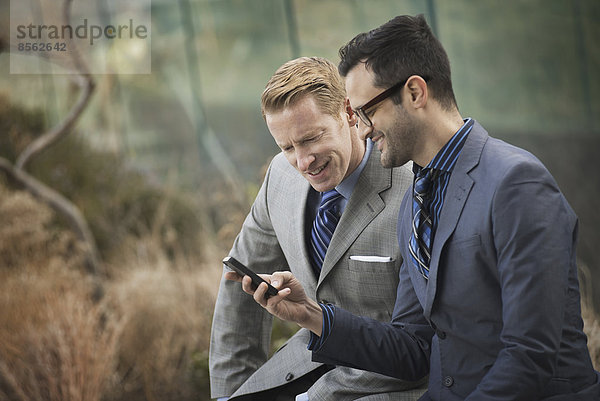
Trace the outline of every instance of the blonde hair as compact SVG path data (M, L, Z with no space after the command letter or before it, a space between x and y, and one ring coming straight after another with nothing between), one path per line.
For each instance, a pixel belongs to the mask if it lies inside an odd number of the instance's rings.
M344 83L335 65L327 59L316 57L302 57L287 62L277 69L266 85L261 97L261 107L263 118L266 114L278 112L294 104L306 96L311 95L323 112L339 119L344 107L346 96Z

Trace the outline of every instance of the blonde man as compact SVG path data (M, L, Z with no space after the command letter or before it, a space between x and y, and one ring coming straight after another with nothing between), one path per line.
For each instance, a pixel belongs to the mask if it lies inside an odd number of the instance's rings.
M261 99L263 116L270 132L281 151L272 161L258 195L229 254L258 273L270 273L280 270L290 270L301 281L309 296L318 301L338 305L355 313L383 321L390 321L395 299L401 262L396 232L397 217L402 197L411 183L411 170L406 166L384 170L371 140L360 140L357 129L358 119L350 107L342 80L333 64L325 59L304 57L290 61L279 68L268 82ZM409 390L421 385L349 368L338 368L313 362L306 345L311 333L302 328L268 360L272 317L242 291L239 283L222 279L213 320L210 355L211 397L247 400L416 400L424 390Z

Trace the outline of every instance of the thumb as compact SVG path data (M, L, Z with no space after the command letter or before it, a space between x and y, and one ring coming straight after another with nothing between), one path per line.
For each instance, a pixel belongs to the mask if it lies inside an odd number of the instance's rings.
M281 302L287 298L291 293L291 289L287 288L284 289L279 291L277 295L275 296L269 297L267 300L267 308L274 308Z
M271 279L271 284L275 287L279 289L281 286L292 280L294 276L293 276L291 272L287 271L283 271L279 272L274 272Z

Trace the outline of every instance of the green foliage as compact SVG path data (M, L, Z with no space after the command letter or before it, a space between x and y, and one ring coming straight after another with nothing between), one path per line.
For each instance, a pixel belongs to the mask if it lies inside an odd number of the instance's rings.
M297 324L290 322L283 321L275 317L273 320L271 347L271 352L272 354L284 345L286 341L294 335L300 328Z
M0 156L14 162L18 155L32 139L36 137L45 129L45 125L43 113L38 110L28 110L11 104L8 98L0 94L0 134Z
M31 174L69 199L78 207L86 218L96 239L98 248L103 257L109 257L121 247L127 237L155 236L168 254L173 255L178 251L189 253L197 252L201 224L192 203L179 194L171 193L154 182L149 175L128 165L122 157L116 154L94 149L86 142L73 133L38 156L32 161L30 170ZM0 155L14 161L26 145L46 130L41 111L29 111L9 104L6 98L0 97L0 126L8 135L0 137Z
M207 351L198 351L192 355L192 365L191 370L192 378L197 394L210 394L209 377L209 357Z
M79 206L86 217L96 237L100 251L104 253L109 253L121 244L128 235L139 237L153 234L153 230L159 230L164 246L173 246L173 239L167 238L167 234L175 232L179 236L180 244L185 250L191 250L200 224L190 206L184 200L168 193L157 185L152 184L149 178L139 171L130 168L116 155L93 150L82 141L75 138L68 138L46 154L41 155L32 166L33 173L47 184L56 189ZM160 223L161 227L156 229L155 225ZM165 215L160 217L161 210Z

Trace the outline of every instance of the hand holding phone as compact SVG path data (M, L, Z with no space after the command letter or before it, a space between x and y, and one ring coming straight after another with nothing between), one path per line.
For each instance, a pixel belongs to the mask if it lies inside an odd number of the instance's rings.
M266 295L267 299L270 296L274 296L278 294L278 290L251 270L236 259L230 256L228 256L223 259L223 263L235 271L242 276L246 275L251 277L253 283L256 288L263 282L267 284L268 288Z

